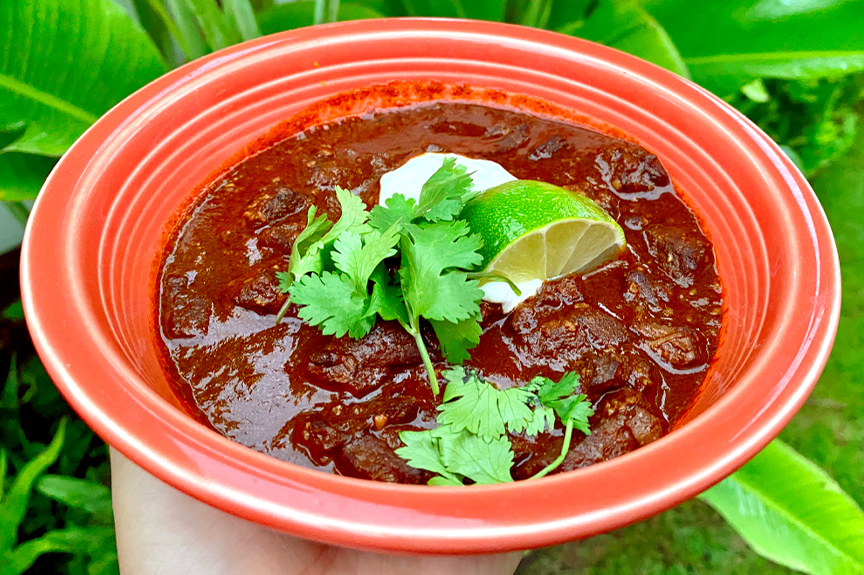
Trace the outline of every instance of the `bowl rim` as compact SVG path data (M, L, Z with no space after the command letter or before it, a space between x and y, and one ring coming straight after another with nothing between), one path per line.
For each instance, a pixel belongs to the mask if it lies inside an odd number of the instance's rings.
M171 71L125 99L86 131L51 173L34 207L22 248L21 287L25 314L37 351L58 388L86 422L111 445L156 477L196 498L228 512L299 536L340 545L388 551L432 553L495 552L541 546L596 534L637 521L694 496L738 468L765 446L800 408L820 375L833 343L840 312L840 265L827 219L805 179L773 141L732 108L689 81L621 51L551 32L494 22L413 18L357 21L304 28L257 39L216 52ZM647 78L658 87L714 104L717 122L730 130L747 131L752 142L798 191L792 200L808 213L813 225L807 238L820 258L820 301L815 302L810 325L793 366L783 372L780 382L764 382L759 389L769 398L754 420L743 423L738 434L721 433L726 442L697 453L694 461L678 463L683 470L646 492L575 515L555 500L575 485L598 485L611 473L638 473L655 452L669 452L670 435L625 456L573 472L528 482L457 489L385 484L330 475L285 463L241 446L195 423L141 384L134 394L117 398L79 380L84 366L110 378L135 381L136 375L113 360L99 365L77 348L98 349L98 334L92 333L93 342L64 343L68 319L86 327L93 320L74 306L58 313L58 282L46 283L39 266L69 262L71 248L55 241L60 231L51 229L49 216L75 208L63 190L75 190L92 156L105 152L105 140L130 133L120 130L140 111L167 101L173 88L197 76L287 43L350 42L376 33L401 41L463 33L483 42L505 42L561 50L603 60L623 73ZM546 521L525 521L517 512L509 521L491 521L478 514L429 513L431 507L447 510L474 510L494 505L503 496L540 501L548 510ZM717 432L720 418L726 425L736 414L717 415L742 397L741 386L735 386L705 412L675 432L676 442L683 445ZM290 496L321 498L318 512L296 506ZM139 427L143 420L166 434L156 439ZM399 516L419 512L408 527L399 523Z

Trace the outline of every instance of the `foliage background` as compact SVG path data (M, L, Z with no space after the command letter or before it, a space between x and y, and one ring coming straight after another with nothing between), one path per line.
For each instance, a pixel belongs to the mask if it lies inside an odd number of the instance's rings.
M294 2L280 5L270 0L146 0L4 0L0 5L0 141L0 198L22 220L27 216L24 201L34 197L54 162L91 121L136 88L183 61L250 37L334 18L347 19L392 15L436 15L504 20L552 29L601 42L654 61L707 87L748 115L784 147L809 178L823 204L837 239L843 275L842 317L833 354L814 394L780 437L826 470L860 506L864 506L864 391L858 375L864 372L864 230L859 216L864 207L864 75L864 2L857 0L704 0L698 4L683 0L376 0L348 2ZM0 386L0 575L29 573L116 574L106 448L66 406L33 353L22 316L17 286L17 250L0 255L0 362ZM529 555L519 569L521 574L675 574L679 573L770 574L793 572L759 556L707 504L693 500L647 521L585 541L540 550ZM24 68L42 75L36 82L68 108L45 106L24 97L15 79L25 77Z

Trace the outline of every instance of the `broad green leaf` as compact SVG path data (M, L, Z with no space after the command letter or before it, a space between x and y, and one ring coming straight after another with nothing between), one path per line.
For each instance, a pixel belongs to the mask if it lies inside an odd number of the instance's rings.
M111 518L112 514L111 490L100 483L74 477L57 475L43 475L36 484L36 489L45 496L73 508L80 509L101 519Z
M256 21L254 12L249 0L223 0L223 5L225 13L228 17L234 21L236 27L240 33L243 40L249 40L259 37L261 34Z
M560 32L601 43L645 59L685 77L689 77L690 73L674 43L665 30L648 12L634 1L610 0L601 0L585 8L583 18L564 23L557 18L575 15L573 9L554 12L548 26Z
M256 16L262 34L270 34L312 25L314 21L315 4L311 1L299 1L278 5L260 12ZM368 6L358 3L344 2L339 5L337 20L345 21L378 18L382 18L383 14Z
M235 23L224 14L213 0L180 0L187 2L190 8L195 15L198 24L204 35L205 39L212 50L218 50L240 42L242 37Z
M162 18L188 59L192 60L206 54L208 50L207 44L198 25L197 17L188 0L165 0L165 7L169 10L170 17L166 18L164 12L159 10L160 0L147 0L153 8Z
M862 18L864 3L860 0L840 2L782 2L778 0L706 0L696 3L686 0L666 0L649 3L648 10L665 28L679 50L695 81L721 95L733 93L741 86L758 77L801 79L838 76L864 70L864 38Z
M17 152L0 152L0 201L19 201L35 199L48 175L57 162L56 158Z
M9 550L15 544L18 528L25 514L34 483L45 470L56 461L62 447L64 440L66 422L64 418L60 423L57 431L48 447L30 461L17 473L7 493L3 493L0 488L0 551Z
M0 554L0 575L20 575L32 566L38 557L46 553L59 552L86 555L104 555L106 550L113 546L114 530L108 527L70 527L65 529L50 531L41 537L25 542L13 549Z
M780 564L814 575L828 575L864 572L864 513L849 496L820 468L780 440L775 440L743 468L700 496L720 513L742 536L756 552Z
M466 18L499 21L503 21L505 14L505 2L501 0L402 0L402 4L407 14L412 16Z
M7 0L0 3L0 30L4 30L0 45L0 109L0 127L25 122L27 130L6 150L53 156L59 156L101 115L127 95L166 71L158 51L142 28L111 0L59 0L36 2L29 0Z
M551 0L527 0L524 10L518 22L527 26L539 27L541 28L547 26L550 18L554 2Z
M168 15L164 6L162 0L133 0L134 6L137 13L139 22L159 49L163 57L167 62L176 64L174 56L174 48L172 34L168 27ZM169 23L174 25L173 21Z

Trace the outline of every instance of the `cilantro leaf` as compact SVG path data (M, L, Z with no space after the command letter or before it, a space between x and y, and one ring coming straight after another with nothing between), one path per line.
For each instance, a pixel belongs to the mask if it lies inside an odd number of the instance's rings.
M483 244L482 238L478 235L470 233L469 224L462 219L454 222L446 223L422 224L410 224L405 226L405 231L409 234L413 244L420 250L430 250L431 254L437 256L430 261L439 271L450 268L458 268L469 269L482 263L483 258L479 251Z
M451 272L438 277L437 286L435 286L434 297L429 299L428 304L420 310L425 318L432 320L441 320L455 323L473 318L479 315L479 303L485 293L478 287L479 283L475 280L468 280L465 272Z
M473 181L463 165L456 163L455 158L449 157L444 159L442 166L426 181L422 187L417 206L414 213L415 218L424 218L431 222L442 220L453 220L461 211L467 196L473 188Z
M294 282L289 289L291 300L299 306L298 316L312 325L319 325L324 335L335 335L340 338L347 333L354 338L360 338L366 335L374 324L374 315L370 317L366 314L368 303L366 296L357 292L353 283L348 276L324 271L321 275L307 275Z
M311 247L319 245L321 238L332 228L332 223L327 219L326 214L316 217L316 205L309 208L307 215L307 225L299 234L295 240L289 258L289 271L290 277L280 277L280 288L284 294L292 282L306 273L320 273L320 258L317 257L321 247L315 247L312 254L309 253Z
M382 233L372 231L368 233L361 239L360 235L353 231L346 231L337 238L334 244L334 250L331 256L337 268L349 276L353 281L358 292L367 293L369 278L377 266L387 258L396 254L394 247L399 242L399 236L394 225Z
M514 456L509 439L505 436L487 440L478 435L463 432L440 444L442 458L451 473L457 473L479 484L492 484L509 482L513 481L510 470L514 462Z
M505 423L508 430L515 433L523 432L535 419L535 414L528 405L534 397L532 393L520 387L513 387L502 391L497 394L497 399L498 409L502 419Z
M479 302L483 295L476 280L469 280L464 272L453 272L443 273L445 269L479 263L483 259L476 250L481 246L481 241L473 235L467 236L467 227L453 224L435 224L423 226L408 224L403 227L408 235L403 235L400 244L402 252L402 266L400 273L404 296L409 309L415 317L423 316L430 319L458 322L477 315L479 311Z
M540 404L535 406L533 412L533 418L528 423L525 429L525 433L530 436L534 436L538 434L554 428L555 422L555 414L554 410L544 405Z
M334 241L341 234L348 231L352 231L361 234L367 232L370 228L367 223L369 215L363 202L360 198L349 191L337 186L335 190L342 212L340 218L320 240L324 244Z
M492 440L501 436L505 433L505 425L498 408L497 396L498 390L472 374L463 381L448 379L449 383L445 391L444 403L438 407L439 412L438 421L440 425L449 427L455 433L465 430L486 440Z
M396 193L385 201L385 206L377 205L371 209L369 217L369 223L372 227L381 231L385 230L396 224L410 223L415 217L415 200L412 198L406 198L402 193Z
M429 471L444 476L450 475L445 465L441 459L441 454L438 448L438 438L433 437L431 430L424 431L405 431L400 433L400 438L405 445L395 450L396 454L407 461L409 465L415 468Z
M548 378L542 377L535 377L531 383L537 383L539 386L537 394L540 401L545 404L549 404L551 401L572 395L579 384L579 376L574 372L566 372L557 383Z
M448 321L429 320L431 325L438 339L442 352L449 363L460 364L471 357L468 351L479 343L479 338L482 332L479 322L481 317L478 315L455 323Z
M391 284L389 275L382 262L374 271L371 278L373 285L370 303L367 313L379 314L383 320L388 321L397 320L404 325L409 323L408 313L402 295L400 286Z

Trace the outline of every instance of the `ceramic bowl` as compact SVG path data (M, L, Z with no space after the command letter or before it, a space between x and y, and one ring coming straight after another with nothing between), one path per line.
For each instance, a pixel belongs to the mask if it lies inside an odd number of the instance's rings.
M420 553L478 553L530 548L586 537L646 518L686 500L730 474L767 444L802 405L826 362L836 330L840 299L839 264L829 226L809 184L773 141L735 110L690 82L642 60L599 45L545 31L478 21L395 19L342 23L277 34L225 49L169 73L129 97L101 118L65 155L47 181L34 208L22 251L22 291L26 315L38 352L63 395L98 434L148 472L200 500L232 514L306 538L357 548ZM724 330L718 353L692 409L667 436L628 455L587 468L528 482L459 488L383 484L321 473L279 461L232 442L186 415L160 366L151 290L168 223L209 175L274 126L313 103L346 91L394 81L435 81L537 98L571 111L589 125L626 134L657 155L712 237L725 293Z

